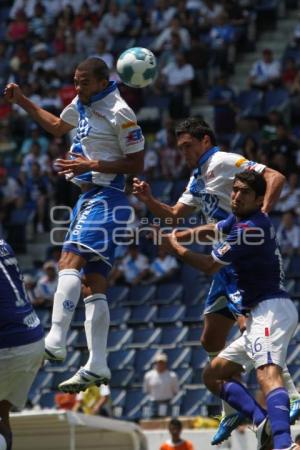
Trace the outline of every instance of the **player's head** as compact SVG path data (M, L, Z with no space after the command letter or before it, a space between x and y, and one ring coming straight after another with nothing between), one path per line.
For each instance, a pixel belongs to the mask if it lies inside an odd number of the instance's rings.
M174 418L169 422L169 426L168 426L170 434L171 434L172 438L172 440L176 442L178 440L179 440L182 429L182 424L180 420L176 418Z
M216 145L216 138L213 131L205 121L201 118L192 117L181 122L176 126L175 131L177 139L177 146L184 154L187 163L190 168L196 168L199 160L199 159L207 150Z
M78 96L81 102L85 104L89 102L92 96L100 92L107 87L109 79L109 69L107 65L101 58L97 57L90 57L85 60L78 65L75 72L74 78L75 88Z
M236 175L234 179L231 197L231 204L232 210L237 217L242 218L248 217L263 205L264 196L266 191L266 181L262 175L254 171L245 171L241 173Z

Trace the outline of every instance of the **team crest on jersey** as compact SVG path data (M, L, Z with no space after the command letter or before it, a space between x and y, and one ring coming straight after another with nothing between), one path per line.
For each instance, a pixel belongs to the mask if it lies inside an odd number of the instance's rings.
M73 311L75 309L75 305L73 301L69 300L65 300L63 303L63 308L69 311Z
M142 141L142 132L140 128L136 128L128 133L126 137L126 143L128 146L137 144L138 143Z
M231 249L231 246L226 242L222 244L218 249L218 253L222 256L226 253Z

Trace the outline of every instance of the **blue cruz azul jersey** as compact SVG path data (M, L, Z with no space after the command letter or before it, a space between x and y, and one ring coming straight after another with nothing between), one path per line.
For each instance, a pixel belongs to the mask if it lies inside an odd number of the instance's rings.
M235 216L232 213L227 219L220 221L217 225L218 229L227 235L225 240L213 249L212 255L215 260L225 265L232 265L236 275L236 283L242 297L241 305L245 310L250 309L263 300L274 298L288 298L288 295L284 288L284 275L282 259L279 248L277 244L275 231L267 215L257 210L253 215L246 219L238 222Z
M4 240L0 240L0 283L1 287L0 294L0 348L13 347L24 345L37 341L43 337L43 330L38 317L34 311L26 293L23 282L23 277L20 272L16 258L12 249Z

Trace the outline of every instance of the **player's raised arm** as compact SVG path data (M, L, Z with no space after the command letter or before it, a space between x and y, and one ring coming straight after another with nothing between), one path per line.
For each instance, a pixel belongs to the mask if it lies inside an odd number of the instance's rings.
M194 211L194 207L178 202L173 206L171 206L161 202L154 197L153 197L150 186L148 183L137 178L134 178L133 183L133 193L140 200L144 203L153 215L162 219L170 219L168 225L172 224L176 227L177 219L188 216Z
M263 173L263 175L267 184L266 194L265 194L263 206L261 211L268 213L273 207L278 200L284 184L285 182L285 176L279 172L266 166L266 168Z
M51 113L41 108L34 103L28 98L24 95L21 89L18 85L13 83L9 83L6 87L4 91L4 98L7 102L12 103L18 104L22 108L37 122L48 132L57 137L61 136L65 134L71 130L73 126L65 122Z

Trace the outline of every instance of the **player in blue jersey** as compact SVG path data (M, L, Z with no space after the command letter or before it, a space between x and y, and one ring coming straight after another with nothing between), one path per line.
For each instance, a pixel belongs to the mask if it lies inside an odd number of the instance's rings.
M27 399L27 395L35 376L43 361L44 349L44 333L38 317L35 313L25 291L22 274L20 272L16 258L12 248L1 238L0 243L0 366L0 450L12 450L12 435L9 420L9 413L12 406L19 409L23 408Z
M91 57L79 64L75 72L74 80L77 96L62 112L59 118L37 106L24 96L19 86L15 84L8 84L4 93L6 100L19 105L48 132L56 136L60 136L75 128L76 132L71 148L71 160L56 160L62 174L81 187L82 193L73 211L73 216L59 263L59 282L54 298L51 330L46 338L46 352L49 359L63 360L66 355L66 337L74 311L80 297L82 281L85 307L85 329L89 353L89 360L74 376L60 384L59 388L66 392L78 392L93 384L107 383L110 378L110 372L106 360L106 349L109 324L109 311L105 294L107 286L107 275L112 265L115 246L113 239L114 230L121 227L126 228L131 212L125 193L125 174L134 174L142 172L144 156L144 138L133 111L122 98L115 82L109 81L109 70L104 61L96 57Z
M205 216L207 222L215 222L225 218L231 213L230 197L234 176L244 170L255 171L263 174L267 184L267 191L265 196L262 211L269 212L279 197L285 178L278 172L256 162L250 161L235 153L229 153L223 152L217 147L214 133L202 119L190 118L178 124L175 130L179 149L183 152L188 165L193 171L189 182L185 191L174 206L167 205L158 201L152 196L149 184L138 179L134 179L134 192L140 200L144 202L153 215L167 220L170 225L170 217L175 227L178 219L185 217L197 211L201 211ZM234 308L234 304L231 303L226 286L231 275L232 268L224 268L215 275L205 303L204 318L204 328L201 338L201 343L212 359L224 348L228 334L235 321L233 316L228 307ZM241 421L242 417L224 403L225 416L222 420L219 428L211 443L218 444L228 437L231 432ZM291 417L293 423L300 414L300 397L286 368L284 373L292 402ZM185 239L187 235L183 233L181 238Z
M296 329L298 322L298 315L296 307L290 299L284 287L284 275L281 255L276 240L276 234L268 216L261 211L266 185L264 178L259 173L246 171L235 176L231 197L232 213L228 218L217 223L197 228L192 232L199 235L207 233L216 238L216 231L220 242L212 251L210 256L191 251L177 242L176 233L163 238L163 247L189 264L208 274L215 273L225 266L232 265L235 270L237 287L240 293L239 306L240 313L248 316L245 333L217 355L204 372L204 382L210 390L250 419L257 427L258 449L268 449L271 443L269 438L273 435L274 449L298 449L298 445L292 443L290 429L289 410L290 406L288 393L284 386L282 371L285 365L288 345ZM254 399L243 385L235 379L246 369L252 367L256 370L257 378L266 400L267 410L263 409Z

